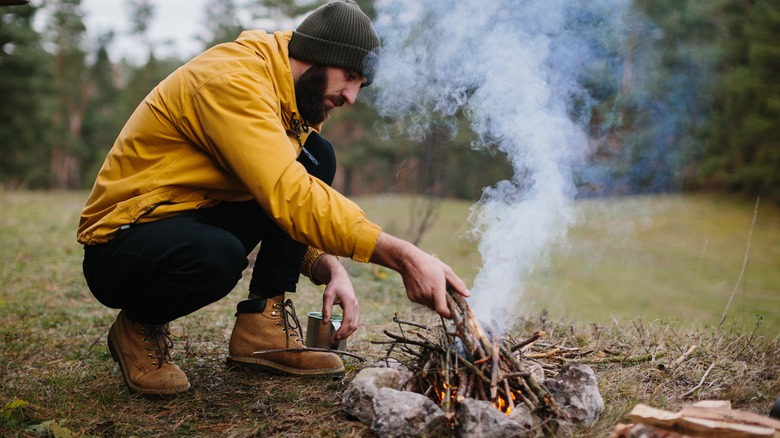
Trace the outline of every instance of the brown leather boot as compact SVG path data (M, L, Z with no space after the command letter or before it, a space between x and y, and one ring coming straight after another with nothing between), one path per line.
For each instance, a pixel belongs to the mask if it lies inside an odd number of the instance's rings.
M132 392L161 395L174 394L187 391L190 387L187 377L177 365L173 364L171 354L172 342L168 325L156 326L144 325L127 318L123 309L109 330L108 339L108 346L114 360L119 364L125 383Z
M284 301L284 294L276 297L265 299L251 299L240 302L237 307L237 319L231 336L227 363L273 372L303 376L344 373L343 361L335 354L328 352L310 351L303 343L298 320L291 300ZM269 353L255 353L261 350L294 350Z

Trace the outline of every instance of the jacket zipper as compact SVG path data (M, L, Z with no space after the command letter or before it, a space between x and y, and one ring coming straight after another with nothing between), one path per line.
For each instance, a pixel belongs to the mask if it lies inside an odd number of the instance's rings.
M309 128L307 124L300 119L296 117L296 113L292 113L290 123L292 127L292 131L295 133L297 142L302 149L303 145L301 141L301 130L306 133L308 133Z

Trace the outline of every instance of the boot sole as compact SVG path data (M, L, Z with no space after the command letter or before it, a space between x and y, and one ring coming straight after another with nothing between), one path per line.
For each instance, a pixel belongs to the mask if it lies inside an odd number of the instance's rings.
M313 376L336 375L344 374L345 370L343 366L337 368L323 369L311 369L311 370L288 367L282 364L257 358L238 357L227 355L226 362L228 366L235 366L252 370L271 372L277 374L299 376Z
M113 359L119 366L124 381L130 392L148 395L169 395L178 394L189 390L191 385L189 383L185 386L183 386L161 389L151 389L138 386L129 380L127 370L127 366L122 355L118 354L119 347L114 345L113 331L109 330L108 339L108 347Z

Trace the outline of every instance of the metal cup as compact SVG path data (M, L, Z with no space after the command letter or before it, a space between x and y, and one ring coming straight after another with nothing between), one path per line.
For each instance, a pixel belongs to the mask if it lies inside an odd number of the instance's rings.
M336 344L330 344L329 340L339 328L341 324L342 317L338 315L332 315L329 324L323 324L323 316L321 312L308 312L308 316L305 345L309 347L314 348L328 348L338 350L346 351L347 346L346 339L341 340Z

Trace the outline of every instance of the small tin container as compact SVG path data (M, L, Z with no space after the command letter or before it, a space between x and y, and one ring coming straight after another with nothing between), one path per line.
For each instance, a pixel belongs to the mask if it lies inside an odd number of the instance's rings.
M330 339L340 327L342 319L341 315L332 315L329 324L323 324L323 316L321 312L309 312L307 322L306 339L305 343L307 347L316 348L325 348L346 351L347 347L346 339L341 340L336 344L329 344Z

